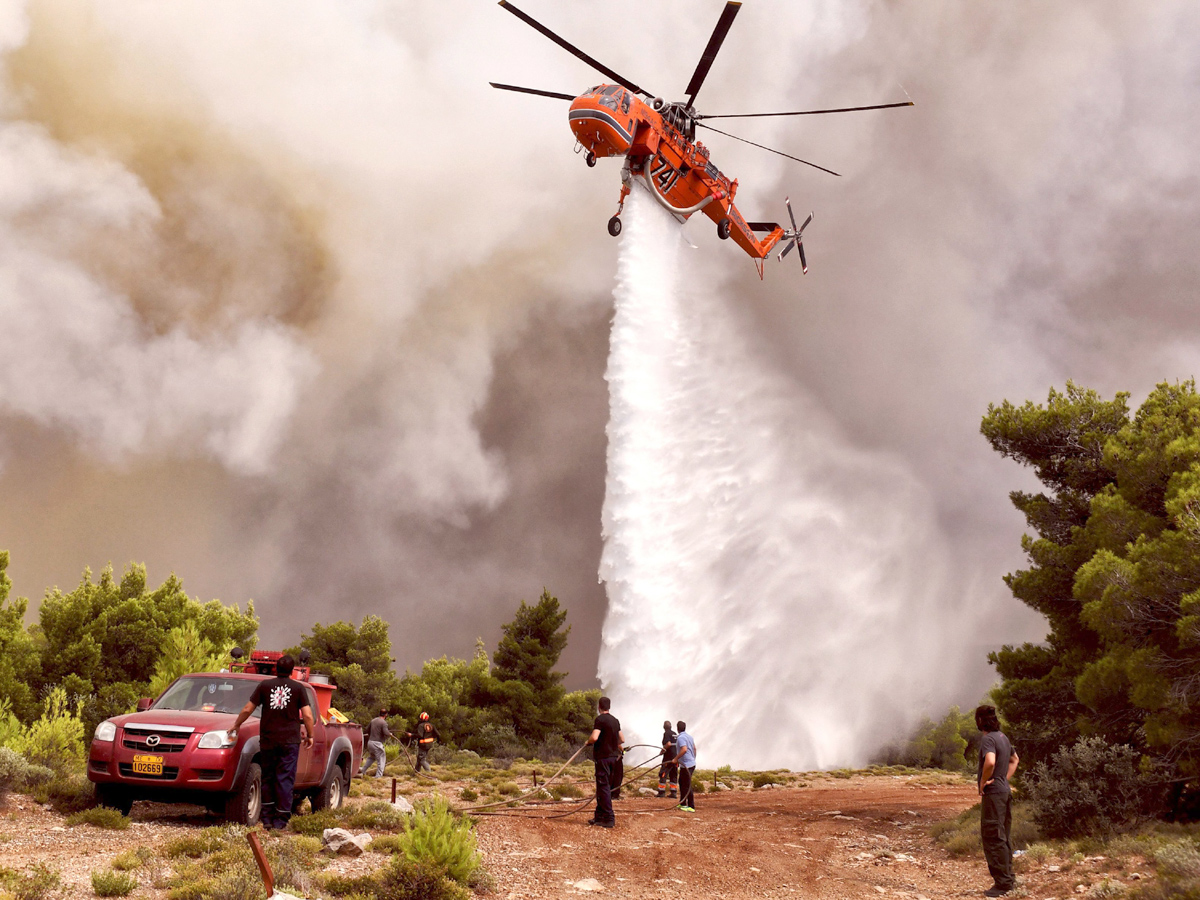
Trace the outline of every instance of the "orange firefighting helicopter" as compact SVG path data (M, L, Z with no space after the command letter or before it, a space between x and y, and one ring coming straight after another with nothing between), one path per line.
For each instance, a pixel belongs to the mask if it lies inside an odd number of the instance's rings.
M728 1L685 91L686 101L669 102L653 95L574 46L506 0L499 0L499 5L614 82L605 83L576 95L492 82L493 88L571 101L568 121L577 141L577 152L585 149L587 166L594 166L598 157L625 157L618 211L607 223L610 235L621 234L620 214L635 177L642 180L652 196L681 222L700 210L716 223L719 239L732 238L755 262L761 279L764 261L781 240L787 244L779 254L780 260L794 248L798 249L803 272L808 272L801 235L813 218L812 213L798 228L788 199L784 199L792 227L788 230L773 222L747 222L733 203L739 181L727 178L710 160L709 149L695 139L696 127L705 128L834 175L839 173L717 129L700 120L825 114L913 106L912 101L846 108L767 113L700 115L693 104L742 3Z

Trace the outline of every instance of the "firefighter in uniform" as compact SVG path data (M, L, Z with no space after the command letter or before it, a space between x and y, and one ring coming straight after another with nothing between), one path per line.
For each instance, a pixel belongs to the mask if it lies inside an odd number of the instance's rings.
M407 734L410 739L415 738L417 742L417 751L415 771L419 772L423 770L427 772L431 771L427 756L435 740L441 739L439 733L430 720L427 712L421 712L416 730Z

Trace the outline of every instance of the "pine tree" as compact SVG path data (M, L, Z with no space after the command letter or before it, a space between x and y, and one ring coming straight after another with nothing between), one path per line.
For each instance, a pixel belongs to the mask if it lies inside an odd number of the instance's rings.
M565 693L561 683L566 673L553 671L567 642L571 626L562 629L568 614L559 608L559 601L544 589L538 603L531 606L522 601L514 619L503 627L503 634L494 657L493 673L502 702L510 711L517 734L538 741L563 725L561 703Z

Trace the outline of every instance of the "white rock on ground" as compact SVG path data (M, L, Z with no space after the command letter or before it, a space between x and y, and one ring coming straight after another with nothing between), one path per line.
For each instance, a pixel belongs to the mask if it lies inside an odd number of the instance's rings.
M332 828L323 830L322 839L322 851L338 855L360 856L366 849L371 840L370 833L363 833L356 836L341 828Z
M397 810L404 813L409 813L413 812L413 806L411 802L402 796L398 796L396 800L392 805Z

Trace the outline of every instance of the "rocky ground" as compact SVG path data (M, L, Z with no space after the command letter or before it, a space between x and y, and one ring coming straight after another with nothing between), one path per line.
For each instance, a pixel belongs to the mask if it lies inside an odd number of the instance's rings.
M749 898L799 896L821 900L888 897L927 898L980 896L989 883L982 858L953 859L929 835L931 825L955 816L975 802L972 784L954 777L921 775L881 776L858 775L848 778L808 776L803 784L698 795L696 813L685 813L652 796L629 797L616 803L617 827L611 830L586 826L591 810L568 800L480 817L478 842L493 881L493 896L505 900L603 895L612 898ZM137 846L159 847L170 840L215 823L198 809L137 803L129 831L107 831L88 826L67 827L63 819L23 796L11 796L0 820L0 866L22 870L39 861L59 871L69 897L91 897L90 872L107 866L116 854ZM1151 876L1143 861L1126 859L1118 866L1099 857L1065 862L1051 858L1022 864L1020 896L1043 899L1105 893L1096 887L1105 879L1125 884ZM360 874L385 863L385 856L369 853L354 860L335 860L330 867L344 874ZM132 896L160 900L167 893L150 885L162 870L141 872L142 885ZM453 798L459 786L450 781L439 788Z

